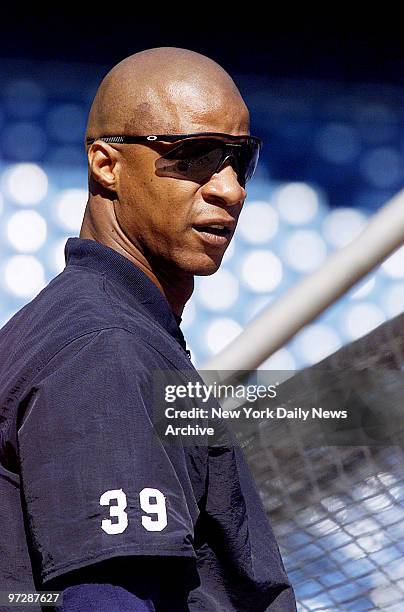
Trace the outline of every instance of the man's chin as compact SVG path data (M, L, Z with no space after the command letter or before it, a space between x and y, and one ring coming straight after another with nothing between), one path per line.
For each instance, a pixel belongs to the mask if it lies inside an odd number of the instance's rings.
M192 268L192 274L199 276L206 276L214 274L219 268L221 264L224 253L219 256L217 254L215 257L206 255L199 257L191 263L190 267Z

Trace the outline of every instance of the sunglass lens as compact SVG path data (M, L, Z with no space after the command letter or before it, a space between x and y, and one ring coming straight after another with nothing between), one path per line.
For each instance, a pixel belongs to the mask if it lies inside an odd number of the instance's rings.
M175 178L186 178L193 181L202 183L209 179L216 169L220 161L222 154L222 148L215 142L204 140L185 141L170 151L164 156L156 160L156 168L158 176L167 176Z
M206 182L221 166L228 158L233 159L233 164L239 181L242 186L253 176L258 162L260 147L254 142L248 141L239 145L226 147L226 143L220 143L216 140L204 139L189 139L180 143L155 162L157 175L191 180L200 183Z
M258 161L260 149L258 144L249 142L237 146L233 146L222 162L222 165L228 158L233 159L233 167L237 174L239 183L244 187L247 181L251 179L256 169Z
M252 178L257 167L260 149L259 144L252 143L245 146L244 151L242 155L243 159L242 163L244 170L244 181L245 183Z

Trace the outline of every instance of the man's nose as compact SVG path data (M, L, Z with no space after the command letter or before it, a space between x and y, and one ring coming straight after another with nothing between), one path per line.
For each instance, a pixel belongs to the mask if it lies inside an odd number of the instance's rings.
M231 165L231 161L229 158L223 165L218 172L212 175L209 180L202 186L202 194L205 200L221 200L228 206L230 206L243 203L247 195L247 192L239 182L236 171Z

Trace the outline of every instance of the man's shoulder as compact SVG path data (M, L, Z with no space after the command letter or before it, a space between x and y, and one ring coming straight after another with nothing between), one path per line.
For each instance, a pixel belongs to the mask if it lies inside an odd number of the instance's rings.
M117 326L111 326L91 330L72 338L51 355L39 370L31 382L36 386L50 377L57 376L72 378L80 377L88 384L91 379L100 379L107 376L117 377L119 373L125 373L132 378L144 372L148 372L155 362L154 349L146 342L140 333Z
M134 360L139 354L143 360L146 353L152 354L154 339L159 330L154 330L149 335L145 333L149 323L146 315L133 309L129 315L120 306L119 302L112 304L103 289L103 274L86 273L74 274L68 267L63 272L49 282L47 286L32 300L17 312L0 330L0 397L4 386L8 388L17 380L31 381L48 363L57 361L58 357L68 359L86 346L90 349L103 340L116 350L115 360L121 353Z
M105 290L105 275L84 268L75 271L74 266L68 266L59 275L54 278L28 303L18 311L11 318L0 330L0 346L7 337L7 345L32 343L39 348L44 342L50 351L52 346L59 347L86 334L107 329L125 329L134 336L141 334L143 326L147 326L147 317L139 304L139 311L134 303L129 314L124 304L112 299Z
M145 367L152 369L164 368L171 369L190 368L189 360L177 342L148 312L136 299L107 290L107 280L103 273L76 266L68 266L30 302L15 314L0 330L0 400L6 397L13 403L36 381L63 365L67 370L77 354L81 357L86 353L94 362L109 359L112 367L125 367L129 364L135 365L139 371Z
M31 330L37 324L45 325L51 327L56 324L61 325L64 319L83 319L84 314L87 320L95 317L99 318L108 315L108 308L102 307L103 287L103 278L101 274L97 274L84 269L77 274L72 265L65 268L62 272L52 279L48 283L35 297L19 310L12 317L0 332L17 324L21 326L26 322Z

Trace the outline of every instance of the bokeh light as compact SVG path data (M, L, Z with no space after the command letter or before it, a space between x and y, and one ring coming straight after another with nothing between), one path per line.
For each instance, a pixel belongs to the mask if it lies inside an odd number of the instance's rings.
M10 243L14 249L23 253L31 253L36 251L44 244L47 233L47 225L44 217L34 210L22 210L13 214L8 221L7 226L7 236Z
M55 213L56 219L61 227L65 230L70 230L73 232L79 232L82 222L83 216L87 201L87 192L83 189L64 189L55 201Z
M271 240L276 233L279 226L278 215L274 208L268 202L262 201L252 201L245 206L241 214L236 232L248 243L253 244L264 244Z
M297 230L288 238L284 247L284 256L286 261L291 268L301 273L307 273L313 271L323 263L327 255L327 247L321 236L316 232L312 230Z
M256 250L245 256L241 269L241 276L244 283L249 289L257 293L274 291L281 282L283 275L283 269L281 261L274 253L268 250Z
M382 188L394 186L403 178L403 160L398 152L392 148L383 147L369 152L362 161L361 165L363 174L367 181L377 187Z
M404 282L400 282L393 285L386 290L383 295L383 305L388 318L393 317L400 314L404 312Z
M209 310L225 310L231 307L237 299L239 292L239 283L236 277L228 270L223 268L218 270L215 274L206 277L202 277L197 284L196 289L196 297L198 301L205 308Z
M242 329L241 325L235 320L228 317L221 318L217 318L207 325L204 336L206 339L206 345L211 354L215 354L223 349L241 333Z
M280 187L275 196L274 201L281 217L291 225L300 225L308 223L314 218L318 211L319 207L319 200L318 195L314 189L305 183L290 183Z
M21 163L13 166L6 171L4 179L7 194L16 204L25 205L31 205L38 204L46 196L48 188L48 177L44 170L39 165L28 163Z
M385 319L383 312L377 305L370 302L364 302L354 305L349 309L345 318L345 330L350 340L354 340L368 333L382 323Z
M4 280L7 290L16 296L24 298L32 298L46 285L43 265L37 258L31 255L16 255L6 260L4 268Z
M357 130L351 125L339 123L328 123L318 134L316 140L316 144L320 154L325 159L336 164L343 164L351 162L358 156L361 148L360 136Z
M366 224L366 216L360 211L349 208L340 208L330 212L323 223L322 234L327 241L335 248L341 248L350 242L360 234Z

